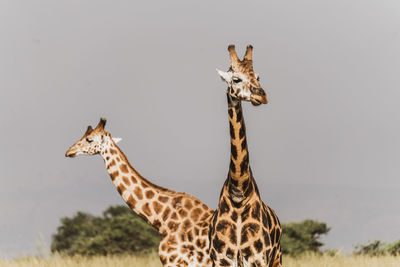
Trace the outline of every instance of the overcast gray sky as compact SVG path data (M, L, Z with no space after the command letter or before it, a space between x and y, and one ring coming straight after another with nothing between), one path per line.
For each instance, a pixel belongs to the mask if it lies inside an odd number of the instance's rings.
M226 85L218 78L215 68L227 69L229 64L227 44L236 44L238 53L243 54L246 44L254 45L254 66L269 97L270 104L259 107L244 104L251 164L264 201L276 210L283 223L311 218L326 222L333 228L324 240L327 248L342 248L350 252L355 244L378 238L387 241L400 240L400 140L400 89L400 1L341 0L335 1L231 1L65 1L22 1L0 0L0 167L0 257L10 257L36 252L35 243L42 233L48 245L61 217L73 215L77 210L98 214L110 205L124 203L110 181L100 156L65 159L64 152L81 136L88 125L96 125L101 115L108 119L107 129L113 136L123 138L120 146L138 171L156 184L195 195L214 209L227 172L229 160L229 137L225 91Z

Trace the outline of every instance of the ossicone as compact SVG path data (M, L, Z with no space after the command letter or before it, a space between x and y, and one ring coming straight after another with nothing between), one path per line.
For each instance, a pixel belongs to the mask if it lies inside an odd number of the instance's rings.
M231 65L235 65L240 61L238 57L235 49L235 45L232 44L228 46L228 49L230 57Z
M105 125L106 125L106 120L107 122L106 118L101 118L97 126L96 125L96 129L104 129Z
M84 135L89 135L93 130L94 129L90 126L88 126L86 131Z
M252 52L253 48L252 45L248 45L246 49L246 52L244 56L243 60L247 60L251 61L252 59Z

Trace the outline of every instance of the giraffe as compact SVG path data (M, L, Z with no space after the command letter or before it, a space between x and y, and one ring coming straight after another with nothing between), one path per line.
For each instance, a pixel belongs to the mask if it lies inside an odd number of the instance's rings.
M119 193L130 208L147 222L157 229L161 236L161 241L159 247L159 255L163 266L196 267L211 267L211 260L209 256L209 227L213 211L198 199L185 193L177 192L163 188L152 183L140 175L130 164L126 156L116 144L121 138L112 138L110 133L103 130L107 120L102 117L94 130L90 125L81 139L69 148L65 155L70 158L82 154L92 155L100 154L104 161L112 181Z
M241 101L248 101L256 106L267 103L267 97L259 82L259 76L253 71L252 52L252 46L248 45L243 61L238 58L234 46L230 44L228 48L231 63L228 72L217 70L223 81L228 84L227 94L228 106L228 115L230 130L231 152L229 172L222 189L217 209L212 218L210 234L210 256L213 261L213 266L231 266L240 267L249 266L253 267L258 266L278 267L282 265L280 248L281 228L277 215L272 209L262 202L258 189L249 164L249 156L246 138L246 132L242 110Z

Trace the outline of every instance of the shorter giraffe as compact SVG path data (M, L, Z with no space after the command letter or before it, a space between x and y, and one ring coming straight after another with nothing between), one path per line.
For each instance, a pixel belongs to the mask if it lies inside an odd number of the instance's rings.
M211 261L209 254L209 241L208 237L210 222L213 211L198 199L185 193L176 192L157 186L141 176L130 164L124 154L116 144L121 139L112 137L104 128L106 121L103 117L95 129L90 126L82 137L66 151L66 157L74 157L81 154L93 155L100 154L105 162L107 170L114 185L124 200L133 211L158 230L161 235L161 240L159 248L159 255L163 266L173 267L211 267Z
M217 70L221 77L228 85L227 93L229 126L230 130L231 150L231 160L228 175L221 192L218 208L215 212L211 225L210 238L210 256L213 261L213 266L258 267L281 267L281 252L280 247L281 229L278 217L272 209L262 202L255 179L250 168L245 125L241 101L248 101L256 106L267 103L267 97L259 82L259 78L253 70L252 51L252 46L248 46L243 60L239 60L234 46L230 44L228 48L232 64L227 72Z

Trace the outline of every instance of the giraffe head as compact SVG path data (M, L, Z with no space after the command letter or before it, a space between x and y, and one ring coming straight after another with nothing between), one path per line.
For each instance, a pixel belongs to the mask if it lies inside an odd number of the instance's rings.
M255 73L253 69L252 53L253 47L250 45L248 45L243 60L240 60L237 55L234 45L229 45L228 49L230 56L230 67L227 72L221 71L217 69L217 71L221 77L228 85L228 89L227 94L234 100L240 100L249 101L256 106L267 103L267 98L265 92L261 87L258 74Z
M74 157L81 154L93 155L98 154L108 145L111 140L115 143L119 142L122 139L118 138L111 138L110 134L103 129L106 123L106 118L101 118L98 124L94 129L89 125L87 129L83 136L73 145L68 149L65 155L67 157Z

